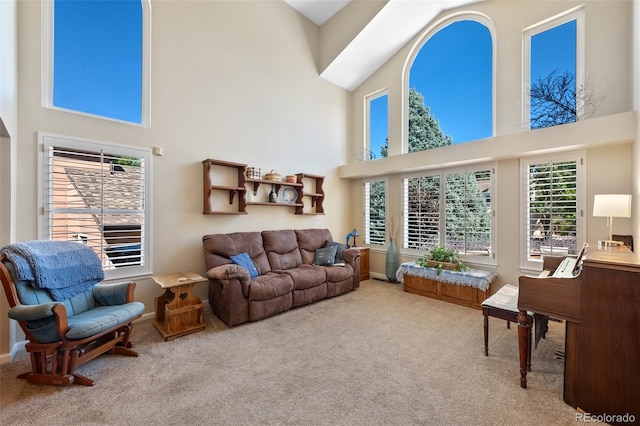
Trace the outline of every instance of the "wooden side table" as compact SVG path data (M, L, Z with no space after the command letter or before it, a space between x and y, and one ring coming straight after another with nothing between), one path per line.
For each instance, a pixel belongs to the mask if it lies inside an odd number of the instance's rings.
M155 298L156 306L156 313L154 324L166 341L194 332L203 330L205 327L203 319L203 307L201 299L192 295L193 286L197 283L207 281L207 278L191 272L183 272L164 275L156 275L151 278L165 290L165 294Z
M350 247L360 250L360 282L370 279L370 249L367 247Z

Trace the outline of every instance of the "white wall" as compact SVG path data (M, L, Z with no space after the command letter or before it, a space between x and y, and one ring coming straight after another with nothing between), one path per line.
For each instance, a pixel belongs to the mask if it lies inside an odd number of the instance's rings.
M349 131L350 95L319 77L317 71L318 27L283 2L152 1L151 127L144 128L42 108L40 102L41 43L40 34L41 4L29 1L18 3L19 61L19 87L18 190L20 194L17 209L20 213L16 226L16 240L37 238L36 189L37 131L137 146L164 148L164 157L154 157L153 271L158 274L187 270L205 274L201 236L211 233L326 227L340 240L352 227L345 219L350 206L350 194L335 172L336 166L345 163ZM296 216L292 207L249 206L247 216L206 216L202 214L202 160L208 158L244 163L267 170L277 169L282 175L303 172L325 175L325 216ZM163 292L149 279L139 279L135 298L146 304L146 312L154 312L154 298ZM206 286L205 282L196 288L196 294L206 300ZM7 352L6 341L2 340L0 352ZM6 315L1 315L0 324L6 328Z
M16 143L18 123L17 107L18 80L17 57L17 4L15 0L0 1L0 246L7 244L15 237L13 226L15 222L16 178L15 164L16 156ZM8 305L5 297L0 297L0 363L4 361L9 348L8 341L15 340L14 333L14 327L10 327L7 319Z
M496 79L496 135L492 138L420 153L404 154L369 162L357 162L353 157L348 160L353 163L339 167L340 176L353 179L351 188L355 198L362 199L361 176L389 174L391 216L402 217L399 198L401 172L456 164L461 161L493 160L497 162L497 217L498 225L497 248L497 270L499 277L494 290L506 282L515 284L520 273L520 218L519 211L520 191L519 158L526 155L567 150L585 150L587 159L587 241L594 242L607 236L607 229L599 218L591 218L593 195L598 192L628 192L632 190L632 144L636 138L637 118L633 112L631 95L632 67L630 58L632 26L630 1L585 1L586 55L586 75L605 97L592 119L577 123L529 132L521 132L522 56L522 29L584 3L576 1L543 2L523 0L515 2L494 1L490 0L442 13L433 23L457 12L483 13L495 25ZM365 123L363 100L365 96L383 88L389 89L389 153L399 153L404 131L402 112L406 98L403 70L412 48L421 39L419 35L352 93L353 134L351 141L354 147L363 145ZM384 250L372 248L372 272L384 275ZM631 233L631 221L627 219L616 219L614 233ZM357 208L351 218L356 225L363 221ZM402 256L403 261L414 259ZM425 31L433 24L427 23Z

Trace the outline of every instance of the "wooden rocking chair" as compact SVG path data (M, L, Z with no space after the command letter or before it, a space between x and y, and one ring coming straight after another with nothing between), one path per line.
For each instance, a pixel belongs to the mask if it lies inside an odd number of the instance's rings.
M14 266L3 254L0 258L0 279L10 306L9 317L18 321L28 340L26 347L31 359L32 371L17 376L35 384L69 385L73 383L92 386L96 382L86 377L75 373L75 369L80 365L104 353L109 353L137 357L138 353L131 349L132 344L129 340L133 321L141 316L145 306L141 303L133 301L135 283L99 284L67 300L54 301L47 289L33 287L30 281L19 280Z

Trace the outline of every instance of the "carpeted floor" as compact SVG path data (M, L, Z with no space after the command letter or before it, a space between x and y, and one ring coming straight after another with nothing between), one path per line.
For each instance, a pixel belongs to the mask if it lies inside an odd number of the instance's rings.
M21 352L12 363L0 365L0 425L243 425L266 424L309 425L452 425L575 424L575 410L562 401L562 362L553 358L554 351L564 346L564 324L550 323L550 332L534 352L528 390L519 387L517 326L507 330L505 321L490 319L489 358L483 354L483 317L480 311L402 292L402 286L369 279L354 292L307 306L255 323L249 323L229 329L205 307L206 329L165 343L149 319L134 323L133 342L141 357L135 358L104 355L80 367L78 372L97 381L94 387L73 386L63 387L31 385L14 377L30 368L28 355Z

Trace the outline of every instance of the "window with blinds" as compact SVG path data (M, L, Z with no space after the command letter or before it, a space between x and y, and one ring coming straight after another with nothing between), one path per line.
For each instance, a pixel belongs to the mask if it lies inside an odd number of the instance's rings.
M482 167L469 170L441 171L436 174L407 176L403 178L404 192L403 218L404 222L404 249L415 250L421 255L437 246L453 248L468 259L484 263L491 263L493 258L492 242L494 233L491 192L494 180L494 167Z
M364 183L365 207L365 243L375 245L384 245L386 240L386 181L382 180L376 181L368 181Z
M466 171L458 173L450 173L445 175L445 213L446 217L445 232L445 246L456 249L457 253L478 256L487 256L491 254L491 192L492 170L480 170L478 171Z
M148 151L68 140L62 138L44 136L43 180L44 196L43 238L54 240L72 240L90 246L101 259L107 278L149 272L148 239L148 195L149 155Z
M525 226L526 260L540 260L545 255L576 255L582 239L581 198L581 158L577 155L552 158L534 159L523 162L523 167L525 175L526 212Z
M404 227L404 248L423 250L429 251L433 247L439 245L440 235L440 175L433 176L422 176L403 179L404 191Z

